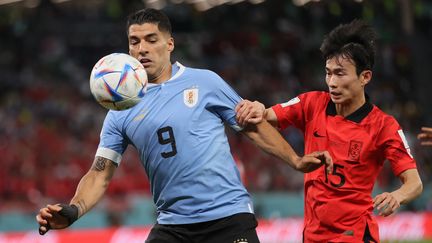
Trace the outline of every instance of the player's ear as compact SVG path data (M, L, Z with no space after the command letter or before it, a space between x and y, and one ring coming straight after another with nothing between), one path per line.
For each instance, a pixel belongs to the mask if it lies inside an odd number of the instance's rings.
M370 70L365 70L360 73L360 81L362 86L363 86L367 85L370 81L372 77L372 71Z
M172 52L173 51L175 46L174 43L174 38L172 37L170 37L167 42L168 47L168 51Z

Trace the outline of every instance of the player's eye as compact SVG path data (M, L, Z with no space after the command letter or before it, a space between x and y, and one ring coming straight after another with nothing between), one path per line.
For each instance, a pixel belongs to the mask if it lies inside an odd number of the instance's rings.
M129 41L130 45L135 45L139 43L139 41L134 39L132 39Z

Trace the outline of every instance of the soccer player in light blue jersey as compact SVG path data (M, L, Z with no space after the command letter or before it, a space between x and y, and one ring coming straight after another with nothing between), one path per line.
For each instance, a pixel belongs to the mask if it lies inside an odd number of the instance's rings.
M127 27L130 54L142 63L148 75L149 82L148 91L140 103L130 109L122 111L109 111L105 119L100 137L100 143L91 169L81 180L75 194L69 205L63 204L50 205L41 209L36 218L40 226L40 233L44 234L50 229L66 228L88 211L98 202L104 193L116 169L120 165L123 152L129 144L136 148L149 179L154 202L157 208L157 223L153 228L146 242L152 243L163 242L171 243L182 242L259 242L255 229L257 225L250 196L242 183L228 144L224 123L250 137L253 142L266 151L280 158L299 171L308 172L320 167L324 163L331 170L332 162L327 152L317 152L301 157L296 154L290 146L272 126L265 122L245 128L240 127L235 120L235 106L241 101L241 97L223 80L216 74L208 70L188 68L177 62L172 64L170 59L171 53L174 49L174 42L168 17L160 11L152 9L144 9L129 16Z

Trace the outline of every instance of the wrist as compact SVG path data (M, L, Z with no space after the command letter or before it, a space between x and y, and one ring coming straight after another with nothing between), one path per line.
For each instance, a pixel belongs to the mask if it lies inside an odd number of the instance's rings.
M263 119L266 120L267 120L267 117L268 111L263 105L263 110L264 108L263 113Z
M294 169L296 170L300 170L301 168L301 156L300 158L297 154L293 154L295 155L292 155L290 159Z
M403 204L404 200L403 196L400 192L396 191L394 191L390 193L396 200L399 204Z
M60 215L66 218L68 222L68 226L72 225L78 218L79 211L77 206L73 204L68 205L66 204L60 204L59 206L63 208L57 213Z

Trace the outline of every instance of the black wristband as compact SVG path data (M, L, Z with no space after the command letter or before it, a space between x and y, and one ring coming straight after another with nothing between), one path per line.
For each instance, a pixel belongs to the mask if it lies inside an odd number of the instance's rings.
M57 213L60 215L68 219L68 226L72 225L78 218L78 210L77 206L73 204L69 205L65 204L60 204L59 206L63 208Z

